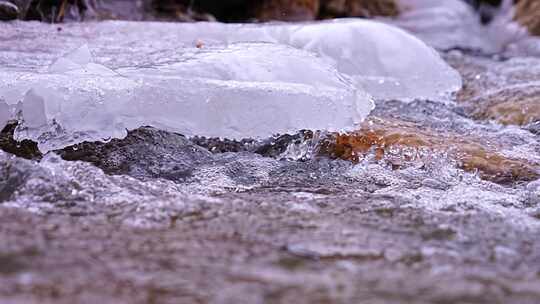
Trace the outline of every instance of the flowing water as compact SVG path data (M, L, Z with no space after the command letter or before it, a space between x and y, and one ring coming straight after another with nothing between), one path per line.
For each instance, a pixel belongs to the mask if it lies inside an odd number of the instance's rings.
M529 37L513 43L477 49L452 35L450 48L439 51L443 59L460 73L465 88L451 97L385 100L375 99L375 107L361 128L386 140L387 145L375 144L355 156L339 154L335 134L308 131L268 138L237 140L185 136L155 127L143 127L104 142L84 142L43 154L31 143L13 143L11 126L4 129L0 141L7 152L0 152L0 303L538 303L540 299L540 136L538 99L540 95L540 60L531 53L537 41ZM72 25L78 32L37 23L11 23L8 28L0 24L0 57L2 68L24 72L42 68L84 41L84 26ZM99 63L116 68L176 59L175 48L155 49L163 38L175 46L174 34L169 37L142 37L125 56L120 48L114 53L97 56ZM35 34L48 31L56 38L39 40ZM99 24L104 31L118 28L118 23ZM398 144L390 144L390 136L401 138ZM420 36L430 44L429 35L421 31ZM443 29L434 44L445 38ZM69 50L61 48L73 44Z

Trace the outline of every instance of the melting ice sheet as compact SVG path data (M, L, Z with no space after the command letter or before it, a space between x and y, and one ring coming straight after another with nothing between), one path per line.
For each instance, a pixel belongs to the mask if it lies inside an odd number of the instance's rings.
M305 24L231 25L215 23L181 24L123 22L81 23L65 25L61 31L50 25L35 23L10 23L0 29L0 40L7 41L0 48L0 125L20 109L22 123L17 132L18 139L27 138L37 141L44 151L83 141L125 136L127 129L149 125L185 134L234 138L261 137L304 129L322 129L332 131L353 130L373 109L372 98L398 98L404 100L419 98L437 99L460 88L462 79L432 49L416 38L394 27L375 22L360 20L342 21ZM75 51L57 60L58 55L70 49Z

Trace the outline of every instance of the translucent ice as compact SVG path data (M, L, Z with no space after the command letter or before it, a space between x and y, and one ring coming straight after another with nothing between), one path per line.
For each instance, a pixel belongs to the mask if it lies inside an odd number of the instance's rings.
M172 62L181 58L186 49L192 48L196 45L206 47L241 42L266 42L284 44L312 52L334 66L339 72L352 77L376 98L409 99L420 98L439 99L441 94L455 91L461 87L460 76L445 64L433 50L418 39L404 31L383 23L360 19L344 19L320 22L297 24L284 23L258 24L186 23L125 22L113 21L87 24L83 23L66 24L58 34L55 27L39 24L8 24L6 28L0 28L0 37L9 40L11 32L24 32L24 36L19 34L6 54L8 59L13 58L13 48L16 48L16 62L27 67L35 67L37 60L45 65L67 49L76 49L87 42L96 58L96 62L104 64L108 67L144 66ZM14 60L6 60L5 65L12 65ZM25 45L31 48L31 52L26 52Z
M80 70L84 68L88 64L92 63L92 56L89 50L87 45L83 45L83 46L77 49L63 57L58 58L49 68L48 70L53 73L58 72L66 72L74 70Z
M418 98L433 99L437 100L441 98L441 93L457 91L462 87L461 79L458 73L447 65L435 51L416 38L395 27L364 20L347 21L342 19L331 22L313 24L292 30L289 39L290 44L319 54L335 65L339 71L352 77L362 87L377 99L395 99L408 100Z
M145 125L150 125L190 135L199 135L234 138L270 136L275 133L289 133L303 128L336 131L352 129L368 115L373 105L370 97L337 72L334 68L310 53L282 45L263 43L241 43L223 47L215 47L184 54L181 60L171 64L158 65L146 68L124 68L113 72L100 65L88 63L77 69L71 64L64 64L59 68L56 61L54 71L62 70L62 73L30 73L18 74L3 70L0 84L0 97L12 104L23 100L22 112L23 122L17 133L20 138L30 138L38 142L41 150L49 150L85 140L101 140L112 137L123 137L127 129L132 129ZM1 96L8 86L11 95ZM19 79L13 82L5 79ZM85 69L91 64L92 70Z
M11 106L4 102L0 100L0 129L1 129L6 125L9 120L13 118L13 115L12 110L13 112L12 106Z
M86 44L75 50L63 57L58 58L55 62L48 67L47 71L50 73L64 73L83 74L101 76L113 76L117 74L114 71L102 65L94 63L91 53L87 45Z
M457 72L447 66L435 51L411 35L397 28L377 22L353 19L318 23L249 25L210 23L185 24L113 22L66 24L61 32L46 24L10 23L0 29L0 38L8 42L16 36L16 40L0 46L0 100L12 106L22 101L22 123L16 134L20 139L29 138L37 141L43 151L86 140L97 140L124 136L127 129L150 125L186 134L234 138L259 137L305 129L323 129L331 131L352 130L368 115L373 106L371 98L409 100L417 98L440 99L442 95L460 89L461 80ZM67 49L76 50L58 59L57 54ZM9 35L18 32L25 35Z

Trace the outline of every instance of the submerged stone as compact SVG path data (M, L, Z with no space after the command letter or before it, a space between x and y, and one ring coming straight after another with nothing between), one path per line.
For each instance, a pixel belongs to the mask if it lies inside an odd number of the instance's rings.
M194 144L181 135L147 127L143 127L129 132L125 139L113 139L107 143L97 142L85 142L56 151L65 160L75 160L89 162L100 168L109 174L125 174L136 177L158 177L178 181L189 178L195 165L209 161L211 156L210 152Z
M451 133L441 133L419 125L397 120L380 119L372 116L363 125L362 129L353 133L337 135L334 142L329 142L322 152L339 158L357 162L371 154L377 159L387 162L397 168L412 163L435 157L447 157L456 162L459 167L470 172L478 172L481 178L495 182L504 184L522 181L531 181L540 177L540 164L523 159L511 158L503 155L493 148L489 148L481 144L473 137L467 138Z

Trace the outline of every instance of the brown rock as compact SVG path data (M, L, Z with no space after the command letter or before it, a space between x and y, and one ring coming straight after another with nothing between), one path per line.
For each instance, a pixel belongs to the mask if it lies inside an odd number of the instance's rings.
M457 95L457 100L465 109L468 115L477 120L495 121L504 125L514 125L523 126L535 123L540 121L540 86L536 81L540 76L540 69L536 68L539 61L530 58L524 61L508 61L496 62L477 58L473 60L467 57L458 57L446 56L447 61L459 71L464 81L464 86Z
M516 5L516 9L515 20L527 28L531 34L540 36L540 1L536 0L520 0Z
M130 1L97 2L85 0L26 0L30 3L21 15L25 20L38 20L50 22L62 22L67 13L77 10L81 20L85 18L86 13L90 11L90 17L99 19L160 20L188 22L201 21L246 22L255 20L262 21L306 21L318 19L340 17L354 17L395 16L399 13L398 9L397 0L262 0L258 1L244 0L222 0L218 1L210 0L150 0L144 1L142 6Z
M367 18L375 16L397 16L399 13L399 9L396 0L321 0L321 14L323 18L344 17L365 17Z
M374 153L376 159L386 161L394 167L399 168L407 162L420 160L436 153L444 154L456 161L459 167L469 172L478 172L481 178L500 183L510 183L518 181L528 181L536 179L540 176L539 164L534 164L522 159L512 159L504 156L497 152L496 148L488 147L480 144L478 140L472 137L466 138L457 134L444 134L415 124L397 120L390 121L372 117L363 126L358 132L342 135L337 135L334 142L326 146L323 153L339 158L356 162L370 153Z
M525 88L511 89L504 90L493 94L489 94L480 98L476 99L476 104L472 110L473 118L478 119L496 121L504 125L516 125L523 126L540 121L540 87L531 85Z
M191 1L185 0L153 0L151 3L151 8L154 12L157 18L160 19L184 22L203 21L217 21L212 15L207 13L203 13L199 11L198 7L193 6Z
M319 0L264 0L255 6L255 18L261 21L269 21L273 20L288 21L298 21L313 20L317 18L319 10Z
M72 9L76 10L78 15L78 20L84 20L89 8L86 0L29 0L27 8L24 14L24 20L37 20L45 22L63 22L66 13Z

